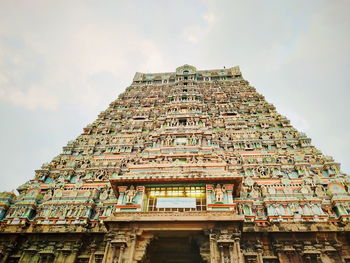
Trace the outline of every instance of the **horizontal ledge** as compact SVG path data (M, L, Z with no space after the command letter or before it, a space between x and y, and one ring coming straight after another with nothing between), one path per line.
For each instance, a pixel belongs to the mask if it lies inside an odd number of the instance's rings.
M123 222L146 221L158 222L167 221L177 222L182 221L244 221L244 215L238 215L231 211L214 211L196 212L190 211L192 212L116 212L111 216L104 221L107 222Z
M143 178L144 177L135 178L136 176L132 178L128 178L126 177L115 179L117 178L110 179L111 184L112 183L129 182L150 182L150 180L154 180L151 182L163 182L190 181L200 181L204 182L217 181L231 181L231 180L240 182L242 181L242 177L228 177L230 176L224 177L204 177L199 176L183 177L165 177L159 176L155 177Z

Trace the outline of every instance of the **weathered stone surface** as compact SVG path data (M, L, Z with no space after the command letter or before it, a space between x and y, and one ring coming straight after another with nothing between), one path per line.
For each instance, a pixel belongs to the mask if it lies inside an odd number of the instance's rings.
M150 74L136 73L132 84L75 139L63 147L63 152L35 172L35 178L18 187L19 197L10 192L0 193L0 262L110 263L143 262L199 262L244 263L350 262L349 235L350 225L350 177L340 171L340 165L311 145L311 140L291 126L289 120L282 116L242 77L239 67L214 70L198 70L189 64L177 68L175 72Z

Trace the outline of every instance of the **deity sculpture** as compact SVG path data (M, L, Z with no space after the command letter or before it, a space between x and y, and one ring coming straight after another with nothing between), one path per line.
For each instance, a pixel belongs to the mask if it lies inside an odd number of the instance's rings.
M125 191L126 197L126 203L133 203L134 201L134 199L137 193L137 189L136 191L133 185L129 187L129 189Z
M100 197L99 195L100 200L106 200L108 197L109 192L108 189L103 189L102 193L101 191Z
M222 188L220 184L217 184L217 185L214 190L215 197L215 201L218 202L223 202L225 189L223 186Z
M261 196L264 197L268 195L268 191L267 186L263 185L261 187Z
M240 196L244 198L248 197L248 187L244 185L241 186Z
M254 199L257 198L261 197L260 196L260 192L258 188L259 187L254 186L253 188L252 186L250 193L250 197Z
M50 200L52 197L53 193L52 189L48 189L44 196L43 195L43 200L46 201Z
M326 193L324 187L321 185L317 185L315 189L315 193L317 197L322 197L326 196Z

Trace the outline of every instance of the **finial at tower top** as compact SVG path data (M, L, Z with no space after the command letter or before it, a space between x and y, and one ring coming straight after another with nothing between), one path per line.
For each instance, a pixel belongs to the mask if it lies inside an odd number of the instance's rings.
M188 74L192 74L196 73L197 70L196 67L186 64L177 68L176 69L176 73L177 75Z

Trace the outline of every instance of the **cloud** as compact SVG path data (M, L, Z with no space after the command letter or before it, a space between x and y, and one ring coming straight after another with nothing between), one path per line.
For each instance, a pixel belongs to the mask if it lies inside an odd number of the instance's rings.
M202 15L203 19L209 24L207 25L211 25L215 22L216 18L214 14L210 13L206 13Z
M187 41L188 41L193 44L197 44L201 39L203 37L204 33L202 30L202 27L201 27L197 25L193 25L188 27L187 27L183 30L183 34Z
M205 36L209 33L211 28L215 22L216 18L214 14L207 12L200 15L199 20L196 21L196 24L192 24L184 27L183 31L182 33L185 39L192 44L197 44L201 41L202 41Z
M16 41L11 40L13 33L10 28L3 31L0 37L0 100L30 109L42 108L48 110L54 110L61 105L71 104L82 109L88 108L95 111L107 103L101 104L105 95L109 95L115 97L117 93L122 91L122 87L112 94L110 90L105 90L108 94L102 94L96 86L91 86L90 79L105 72L113 75L108 80L114 82L107 85L119 86L123 82L123 88L130 82L134 69L130 67L130 62L134 60L136 65L140 65L140 69L151 69L153 65L162 65L162 56L156 44L151 40L145 38L133 29L122 25L108 24L103 19L95 21L96 23L86 24L68 15L68 20L62 20L62 26L55 31L50 33L50 28L40 28L32 34L21 32L20 37ZM48 9L49 13L54 11ZM19 36L15 34L14 38Z

